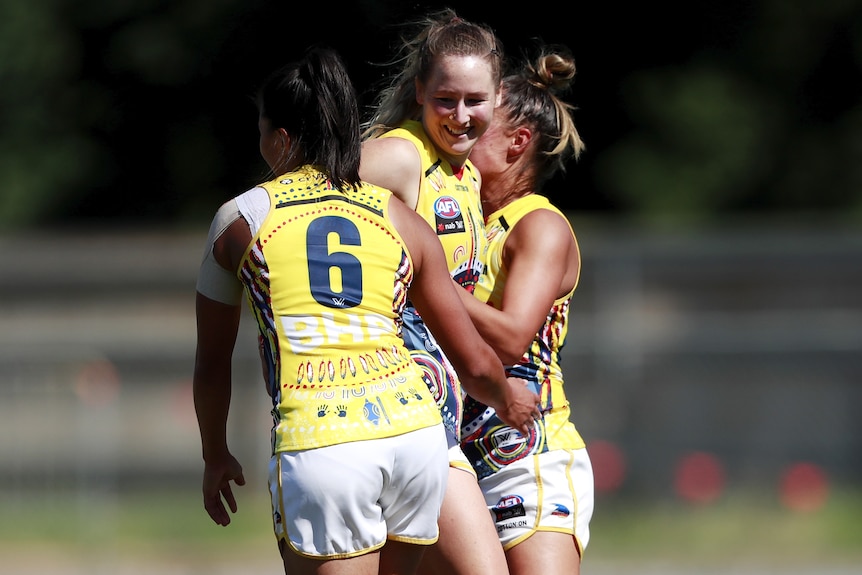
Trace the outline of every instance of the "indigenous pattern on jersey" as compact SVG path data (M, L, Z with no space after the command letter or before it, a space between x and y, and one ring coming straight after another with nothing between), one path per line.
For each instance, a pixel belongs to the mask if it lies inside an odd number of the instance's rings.
M343 193L333 187L322 173L307 167L262 185L270 195L270 209L241 263L238 274L259 327L262 353L273 404L273 453L307 449L351 441L388 437L441 423L440 414L400 336L400 316L413 273L412 260L398 233L387 219L387 202L391 192L368 185Z
M543 418L537 421L527 437L502 422L493 409L468 396L465 401L465 410L462 428L462 448L481 479L511 463L533 454L559 448L574 449L584 447L584 442L573 424L569 421L570 409L565 393L559 355L567 334L569 305L577 283L569 293L555 301L539 331L518 364L506 367L507 375L527 380L531 389L540 396ZM548 209L566 217L543 196L532 194L516 200L488 217L486 224L486 233L489 244L485 271L476 288L475 296L500 310L507 271L502 264L502 253L507 236L522 217L536 209Z
M418 196L416 212L423 217L436 232L444 250L451 275L459 284L472 293L481 275L484 256L487 250L477 179L472 164L467 162L462 173L456 176L449 163L441 158L419 121L406 121L401 127L387 132L379 137L398 137L412 142L418 151L422 162L423 177ZM423 368L425 382L436 400L448 432L457 439L459 435L463 405L463 396L458 376L409 300L404 313L404 340L414 359Z

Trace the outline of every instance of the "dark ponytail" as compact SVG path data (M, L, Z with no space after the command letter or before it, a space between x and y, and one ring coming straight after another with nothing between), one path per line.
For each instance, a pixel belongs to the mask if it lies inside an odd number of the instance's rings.
M257 103L260 114L268 119L274 129L284 128L300 148L294 152L306 163L314 165L326 173L335 186L342 190L359 184L359 166L361 149L358 104L355 90L340 56L332 49L320 46L308 48L303 59L285 66L270 75L258 92Z

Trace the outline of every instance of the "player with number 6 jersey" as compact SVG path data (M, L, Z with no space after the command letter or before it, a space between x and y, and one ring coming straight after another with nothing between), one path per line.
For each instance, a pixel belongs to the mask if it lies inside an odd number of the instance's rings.
M439 423L440 415L398 332L401 312L413 274L411 259L400 236L388 220L388 192L368 185L346 193L335 190L323 174L307 167L262 185L271 207L240 266L240 275L264 338L263 348L275 411L274 452L320 447L342 442L390 436Z

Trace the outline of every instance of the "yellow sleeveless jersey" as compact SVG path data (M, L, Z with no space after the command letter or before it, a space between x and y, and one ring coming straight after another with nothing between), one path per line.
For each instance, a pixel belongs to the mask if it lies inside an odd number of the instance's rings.
M417 201L416 212L423 217L435 231L443 247L450 273L455 281L472 293L482 271L484 256L487 250L478 184L472 164L467 162L460 173L456 174L449 163L440 157L419 121L407 121L398 128L385 133L379 137L397 137L412 142L420 155L423 174ZM463 408L463 393L456 373L413 306L408 302L403 315L404 327L403 336L413 358L423 371L426 385L435 398L448 431L455 438L459 438Z
M508 464L533 454L555 449L578 449L586 445L570 419L570 408L565 392L559 354L567 334L569 305L577 283L571 291L555 301L539 331L518 364L506 367L508 376L524 378L540 397L543 419L536 424L529 437L521 437L519 433L503 423L490 408L470 398L465 402L465 412L462 430L462 448L481 479ZM484 273L477 284L475 296L500 310L507 272L502 263L503 247L510 231L525 216L535 210L547 209L566 217L542 195L531 194L518 199L489 216L486 222L486 233L489 245ZM543 282L543 277L536 277L535 282Z
M406 121L401 127L387 132L380 137L398 137L412 142L421 156L423 176L415 211L423 217L436 232L445 252L452 277L462 286L472 292L482 272L483 259L487 250L484 229L480 195L474 166L468 161L459 175L454 173L450 164L439 156L434 145L427 136L421 123L417 121Z
M261 335L261 345L273 407L273 452L302 450L351 441L388 437L441 423L440 414L402 340L400 317L413 272L409 251L386 215L390 191L368 185L344 193L334 188L322 173L308 166L262 185L270 197L270 210L245 255L238 272Z

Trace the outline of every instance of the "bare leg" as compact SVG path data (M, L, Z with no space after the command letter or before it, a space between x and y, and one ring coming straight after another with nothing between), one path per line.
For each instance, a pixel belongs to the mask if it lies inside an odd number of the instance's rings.
M411 544L394 541L387 541L380 553L379 575L415 575L424 555L431 546Z
M492 520L476 478L467 472L450 467L446 491L439 519L440 534L438 542L427 550L417 573L421 575L505 575L509 573L505 557Z
M302 556L295 553L281 541L280 543L285 575L378 575L378 568L380 561L380 550L359 556L345 559L325 560L314 559Z
M328 560L318 560L300 556L288 550L283 552L284 575L414 575L424 553L428 546L417 545L393 541L388 541L381 550L369 553L361 556L344 559Z
M580 555L573 536L564 533L539 531L535 533L528 538L507 551L506 555L511 575L530 575L540 573L544 575L580 575Z

